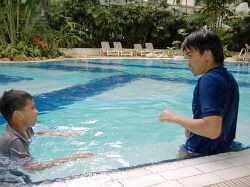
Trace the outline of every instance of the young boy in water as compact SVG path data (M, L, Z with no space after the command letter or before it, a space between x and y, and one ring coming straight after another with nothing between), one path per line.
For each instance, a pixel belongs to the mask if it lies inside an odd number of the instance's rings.
M7 122L6 130L5 131L0 139L0 154L8 157L21 164L22 167L28 171L37 171L59 165L67 161L82 158L88 158L94 155L90 153L81 153L70 155L70 156L54 160L48 163L34 163L31 157L29 150L29 146L32 140L34 133L32 126L36 124L38 112L35 106L33 98L30 94L24 91L18 90L11 90L4 93L0 99L0 110L3 116ZM56 132L43 131L37 133L39 134L63 136L77 135L77 133L70 132L60 133Z

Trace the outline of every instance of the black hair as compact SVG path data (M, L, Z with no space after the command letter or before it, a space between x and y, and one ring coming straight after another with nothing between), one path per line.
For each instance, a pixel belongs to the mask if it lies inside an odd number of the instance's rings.
M26 104L26 100L28 99L32 100L33 98L30 94L24 91L20 90L15 90L13 89L5 92L4 93L0 99L0 110L3 116L7 122L11 121L12 119L13 114L16 110L20 110L24 108Z
M198 31L196 31L188 35L182 44L181 47L185 52L186 48L191 49L191 48L198 49L201 55L202 54L207 50L210 50L212 53L214 57L215 62L223 66L224 64L224 57L222 45L220 40L218 36L213 32L209 30L205 29Z

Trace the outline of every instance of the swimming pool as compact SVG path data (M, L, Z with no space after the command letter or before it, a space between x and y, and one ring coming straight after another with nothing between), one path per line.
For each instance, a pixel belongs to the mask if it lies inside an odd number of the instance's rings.
M59 62L24 63L0 64L0 92L11 89L22 89L32 94L36 103L36 107L39 111L38 121L35 130L72 131L78 132L82 135L67 138L46 136L37 136L31 145L31 154L37 162L44 162L78 152L90 152L94 154L94 158L69 162L37 173L29 174L30 179L35 182L50 180L95 172L105 171L119 168L130 167L167 160L172 160L178 157L179 147L185 142L184 129L175 124L167 123L160 123L158 119L159 113L164 109L169 108L186 116L192 116L191 107L193 90L197 80L189 70L185 61L127 59L125 60L120 59L98 60L71 60ZM236 137L236 141L240 142L246 146L250 145L249 135L250 107L250 67L245 65L239 65L232 63L225 65L234 75L239 84L240 90L240 102L238 126ZM4 121L0 115L0 131L1 135L5 127Z

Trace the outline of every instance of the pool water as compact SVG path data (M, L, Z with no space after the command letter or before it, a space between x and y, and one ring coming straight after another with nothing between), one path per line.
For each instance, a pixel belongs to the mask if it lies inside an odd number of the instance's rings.
M159 113L167 108L186 116L192 116L191 106L193 91L198 77L194 77L184 61L126 59L98 60L71 60L59 62L24 63L0 64L0 93L13 88L25 90L33 95L39 114L37 123L34 131L42 130L59 131L57 132L74 131L80 133L80 136L73 136L68 138L51 136L36 136L31 145L31 153L36 162L47 162L57 158L80 152L90 152L94 154L92 158L73 161L36 173L28 174L32 182L36 182L87 174L93 172L97 172L129 167L164 161L177 159L180 146L185 142L184 129L173 123L160 123L158 119ZM245 65L239 65L235 63L226 63L226 67L232 72L239 84L240 92L240 103L236 141L246 146L250 145L249 135L250 131L250 67ZM4 131L5 122L0 115L0 135Z

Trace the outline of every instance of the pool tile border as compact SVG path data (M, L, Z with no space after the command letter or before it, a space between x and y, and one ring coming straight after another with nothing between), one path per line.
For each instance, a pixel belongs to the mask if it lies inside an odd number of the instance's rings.
M247 178L243 180L250 186L250 180L248 180L250 175L250 150L249 148L242 151L223 153L216 155L202 157L176 161L154 165L147 166L138 168L134 168L122 171L113 171L97 174L97 173L91 176L84 176L77 178L46 184L40 184L39 187L78 187L82 186L91 187L99 187L103 186L108 187L157 187L165 186L174 187L197 187L214 185L233 180L237 185L237 179L239 182L241 178Z

